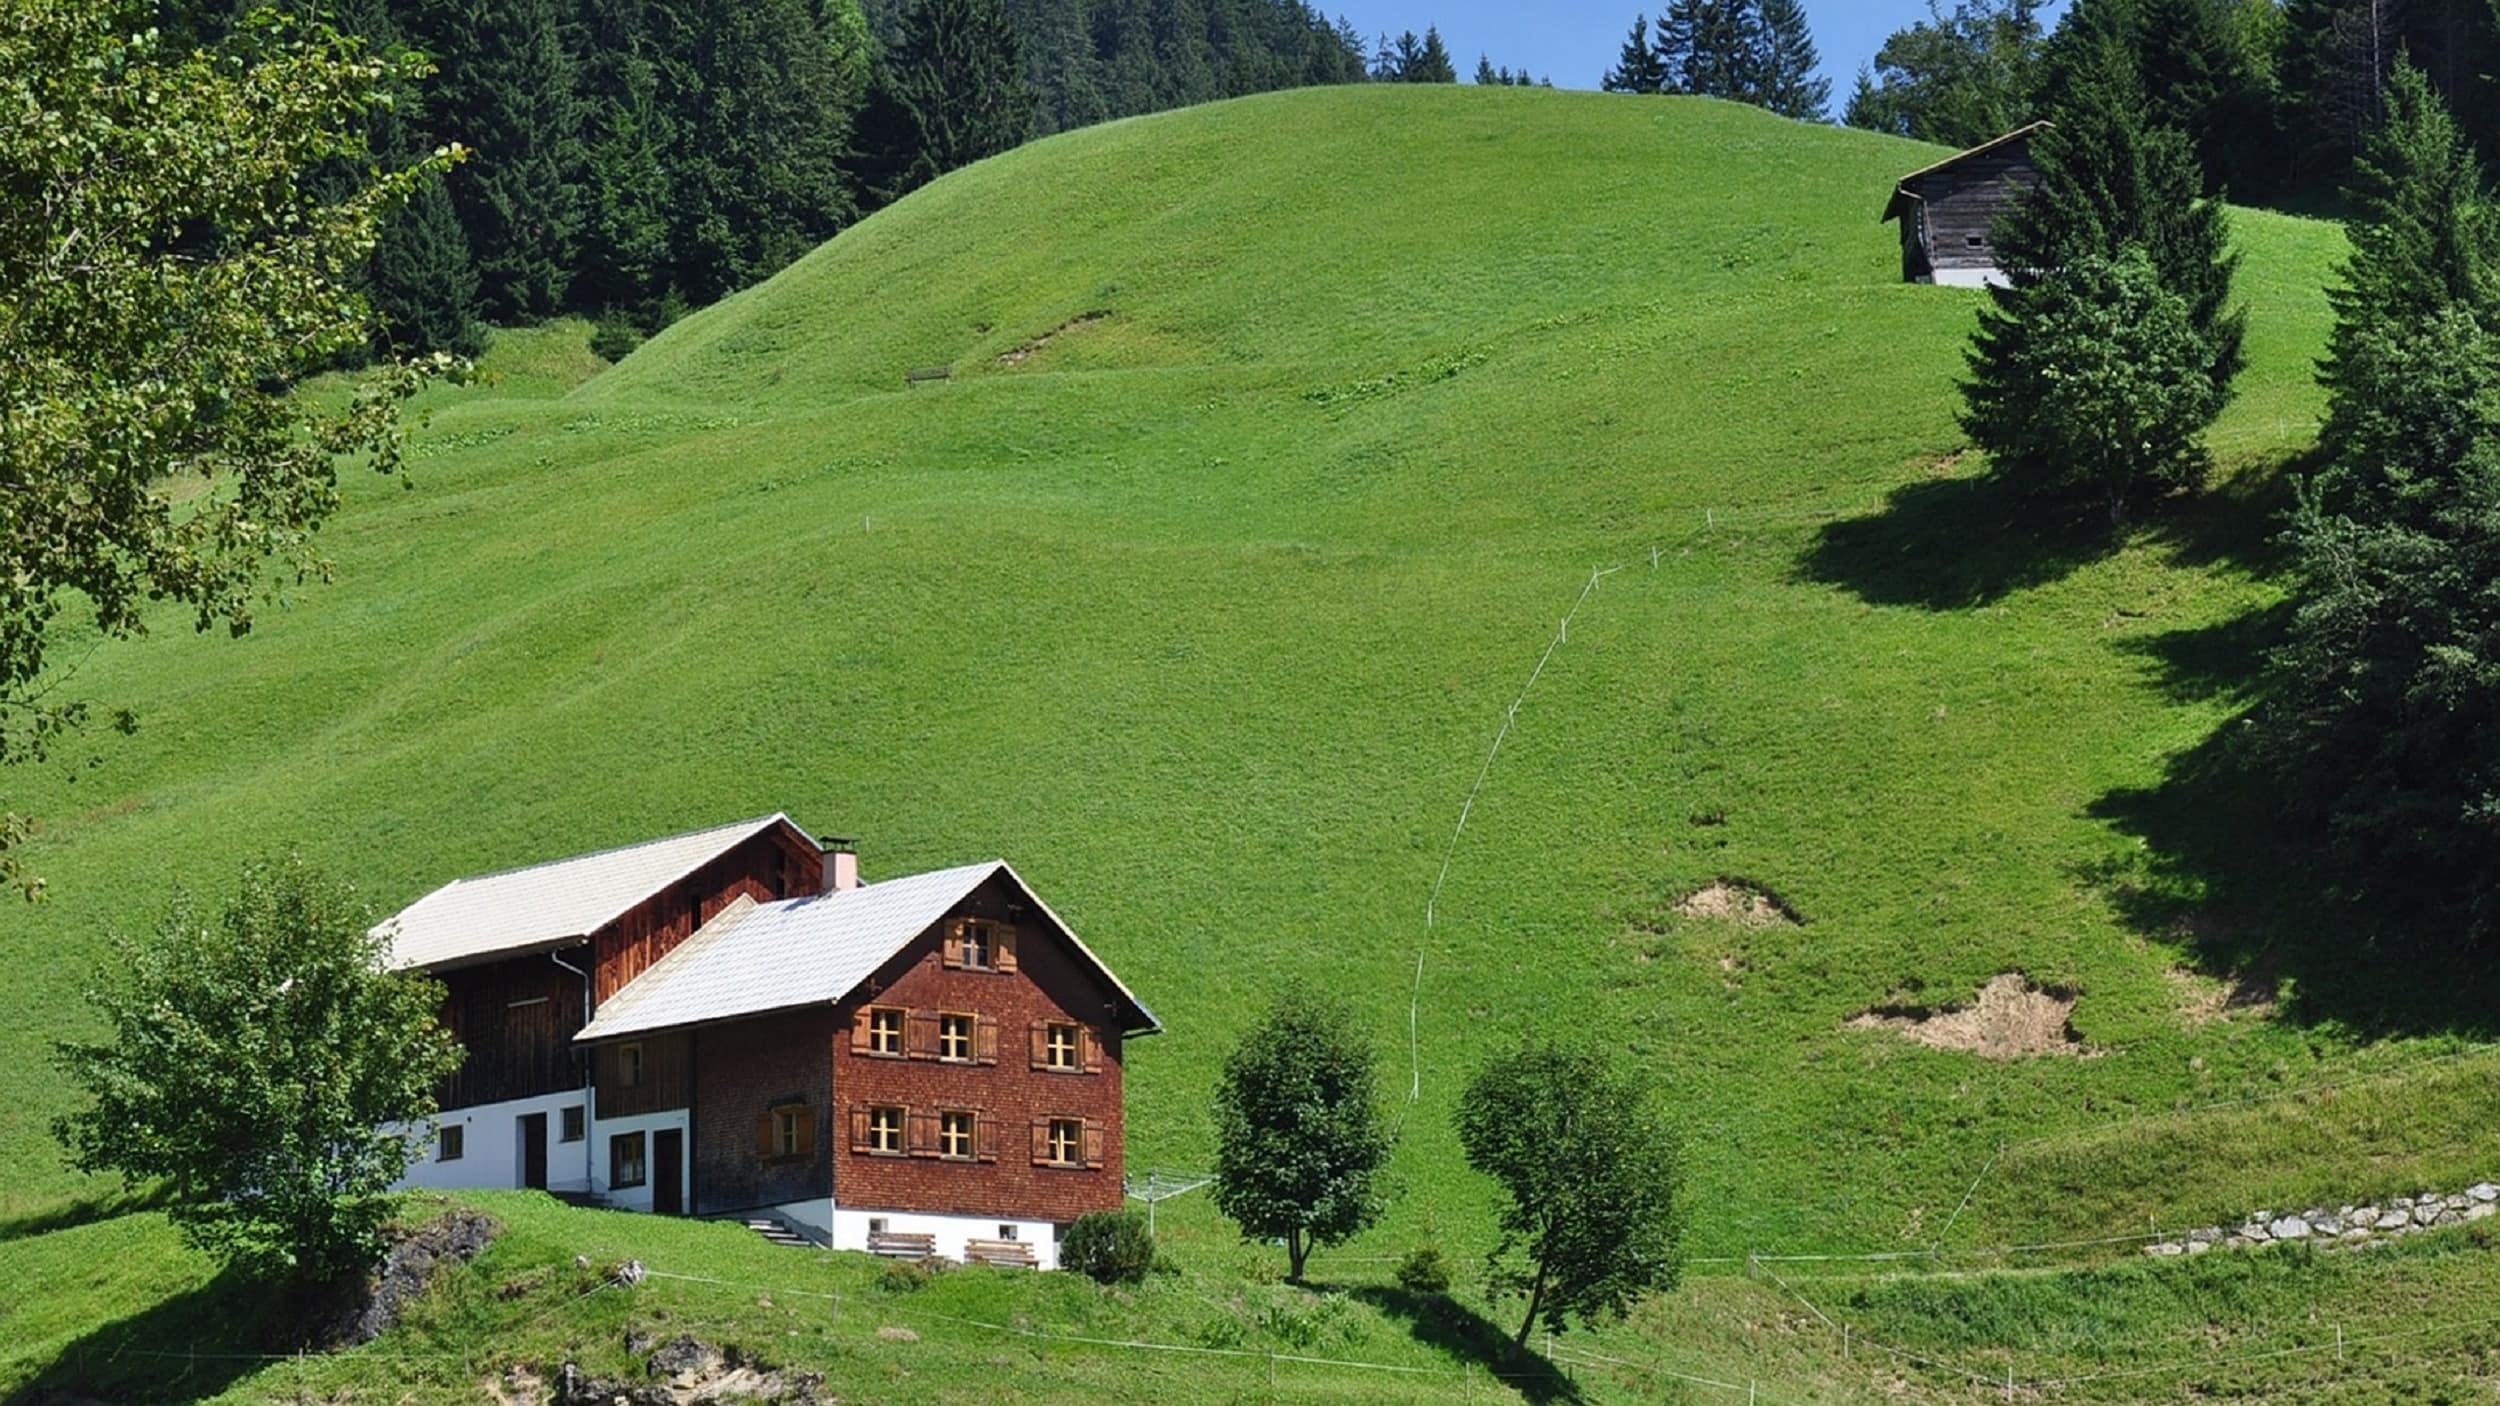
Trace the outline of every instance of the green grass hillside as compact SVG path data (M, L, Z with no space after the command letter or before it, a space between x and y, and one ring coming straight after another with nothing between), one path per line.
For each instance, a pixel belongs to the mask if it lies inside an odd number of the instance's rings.
M2267 540L2284 464L2312 438L2336 227L2252 211L2235 215L2252 364L2213 439L2227 472L2213 492L2107 544L2033 519L1988 486L1962 451L1954 383L1977 295L1901 284L1883 198L1932 149L1714 103L1512 90L1375 89L1261 97L1059 136L946 178L568 392L565 357L518 337L502 389L437 392L406 484L361 480L328 537L338 584L296 591L242 642L182 634L97 650L71 687L142 717L92 768L23 774L52 901L0 917L0 1216L35 1229L103 1191L63 1172L43 1130L65 1093L42 1061L108 928L144 923L176 883L216 889L250 852L300 847L392 908L446 878L773 809L861 838L868 876L1007 855L1169 1023L1130 1059L1132 1165L1204 1166L1214 1073L1266 987L1300 977L1346 992L1374 1022L1406 1117L1397 1210L1354 1254L1490 1244L1489 1191L1462 1168L1448 1122L1458 1082L1477 1059L1526 1033L1602 1038L1651 1072L1686 1131L1696 1255L1847 1251L2118 1233L2282 1202L2461 1184L2500 1172L2500 1060L2400 1072L2481 1033L2453 987L2349 960L2356 930L2274 861L2247 797L2208 761L2279 601ZM2070 1052L1996 1061L1848 1023L1868 1007L1960 1003L2009 970L2075 994ZM1675 1329L1737 1356L1766 1352L1747 1314L1803 1311L1759 1284L1723 1277L1691 1290ZM1724 876L1775 892L1800 921L1762 926L1679 912L1684 897ZM2420 1252L2372 1271L2449 1287L2481 1262ZM2395 1069L2342 1100L2275 1095ZM2132 1325L2196 1330L2191 1298ZM1930 1319L1867 1289L1904 1335ZM906 390L905 371L939 364L953 379ZM2356 1312L2403 1295L2354 1281ZM1487 748L1544 658L1490 769Z

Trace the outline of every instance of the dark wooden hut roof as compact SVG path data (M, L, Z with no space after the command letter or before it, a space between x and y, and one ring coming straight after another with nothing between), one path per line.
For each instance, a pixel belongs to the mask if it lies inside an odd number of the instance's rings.
M1878 223L1894 220L1906 212L1909 200L1915 197L1911 186L1924 178L1968 160L1984 155L2008 144L2026 139L2052 124L2045 120L2030 123L1979 145L1954 154L1910 173L1899 179Z

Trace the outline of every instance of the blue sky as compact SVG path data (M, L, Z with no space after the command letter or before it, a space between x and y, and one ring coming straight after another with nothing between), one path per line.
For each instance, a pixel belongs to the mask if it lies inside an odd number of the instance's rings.
M1593 88L1614 60L1635 13L1656 10L1661 0L1314 0L1327 15L1347 17L1368 37L1438 24L1464 79L1471 74L1480 53L1499 66L1524 67L1562 87ZM1835 108L1844 100L1858 68L1869 60L1889 33L1927 15L1925 0L1804 0L1827 75L1833 79ZM2043 22L2052 22L2064 4L2047 6Z

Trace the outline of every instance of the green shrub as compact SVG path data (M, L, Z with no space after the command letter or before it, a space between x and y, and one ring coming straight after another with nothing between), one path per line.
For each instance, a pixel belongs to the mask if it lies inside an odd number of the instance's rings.
M1395 1271L1396 1282L1405 1290L1420 1295L1440 1295L1448 1293L1454 1280L1447 1257L1435 1246L1427 1244L1412 1249L1400 1260Z
M933 1269L927 1262L916 1260L896 1260L885 1265L879 1275L878 1286L882 1291L893 1294L906 1294L916 1292L929 1284L934 1276Z
M1071 1226L1060 1248L1061 1266L1084 1273L1102 1284L1141 1282L1155 1263L1154 1240L1143 1218L1132 1211L1088 1213Z
M597 357L611 363L621 360L632 352L644 339L643 333L630 318L619 312L609 312L598 321L589 339L589 349Z

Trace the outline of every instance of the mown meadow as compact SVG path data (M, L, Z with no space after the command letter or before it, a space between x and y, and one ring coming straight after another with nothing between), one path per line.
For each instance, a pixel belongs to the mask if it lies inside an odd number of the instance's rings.
M1901 284L1883 198L1932 148L1699 100L1387 87L1260 97L1061 135L948 177L601 371L569 327L505 335L499 384L433 391L405 481L357 477L327 538L337 582L290 589L244 640L160 634L93 652L68 687L139 713L140 730L20 778L51 900L1 916L0 1217L24 1233L100 1214L111 1189L69 1175L44 1131L67 1095L44 1061L108 929L146 924L178 884L215 892L250 853L300 848L391 910L447 878L777 809L861 841L867 877L1005 855L1167 1021L1129 1053L1131 1167L1205 1166L1215 1070L1270 988L1305 980L1345 994L1375 1029L1402 1118L1396 1208L1346 1255L1345 1281L1386 1283L1383 1257L1428 1240L1471 1262L1492 1244L1491 1188L1463 1168L1448 1122L1465 1071L1523 1035L1600 1040L1649 1071L1685 1134L1692 1284L1588 1350L1711 1377L1785 1379L1785 1399L1860 1399L1890 1381L1743 1261L1750 1253L1867 1253L2125 1234L2283 1203L2462 1185L2500 1170L2500 1060L2472 1056L2492 1007L2437 953L2390 958L2370 917L2318 893L2221 744L2280 609L2272 522L2314 429L2335 225L2238 211L2251 366L2214 437L2218 483L2111 538L2009 501L1962 450L1955 381L1977 294ZM2264 1343L2305 1304L2462 1303L2498 1282L2469 1232L2371 1259L2207 1269L2264 1283L2221 1328L2157 1266L2029 1268L2020 1290L1958 1278L1832 1282L1871 1332L1927 1354L2016 1352L2024 1377L2175 1357L2178 1341ZM1257 1262L1204 1208L1173 1203L1180 1272L1097 1324L1068 1285L983 1287L979 1311L1185 1338ZM2057 1052L2000 1061L1849 1024L1863 1010L1960 1004L2005 971L2074 996ZM1108 1352L1018 1390L1231 1398L1264 1385L1177 1369L1150 1385ZM700 1232L510 1203L538 1253L589 1236L620 1257ZM1343 1354L1452 1367L1468 1357L1377 1303L1350 1306ZM1726 879L1774 893L1795 921L1755 924L1679 912L1687 895ZM2392 1382L2297 1356L2249 1381L2270 1400ZM57 1232L86 1244L168 1243L145 1216ZM1663 1378L1582 1365L1591 1395L1665 1393ZM70 1241L22 1236L0 1259L59 1275ZM2133 1287L2087 1350L2064 1313L2113 1291ZM993 1343L923 1335L971 1384ZM191 1285L120 1279L127 1312ZM1964 1388L1895 1364L1921 1394Z

